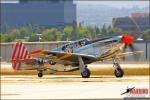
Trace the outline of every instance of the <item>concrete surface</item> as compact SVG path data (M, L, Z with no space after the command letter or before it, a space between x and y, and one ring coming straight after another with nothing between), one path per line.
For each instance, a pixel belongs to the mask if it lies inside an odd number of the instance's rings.
M129 87L141 88L145 88L149 89L149 76L129 76L121 78L116 78L113 76L93 76L90 78L84 79L80 77L82 76L72 75L53 75L49 76L47 75L42 78L38 78L37 76L33 75L28 76L18 75L11 75L13 76L5 75L7 76L3 75L1 77L1 98L4 99L93 99L112 98L122 98L126 97L126 93L125 95L121 95L121 93L125 92L128 86ZM149 97L149 93L144 96Z

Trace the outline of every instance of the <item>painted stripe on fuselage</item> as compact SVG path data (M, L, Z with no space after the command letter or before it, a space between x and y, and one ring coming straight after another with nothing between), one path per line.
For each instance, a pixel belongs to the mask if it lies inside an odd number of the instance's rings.
M116 55L117 51L113 51L115 52L109 52L100 57L100 59L104 59L102 60L110 58Z
M69 53L65 54L65 55L60 57L60 58L58 59L63 60L72 56L72 54L70 53Z

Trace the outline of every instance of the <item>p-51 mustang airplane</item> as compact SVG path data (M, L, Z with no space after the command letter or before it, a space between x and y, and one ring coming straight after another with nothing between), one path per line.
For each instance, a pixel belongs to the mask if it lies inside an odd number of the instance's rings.
M61 64L65 66L71 65L72 67L72 69L68 70L64 70L64 72L69 72L77 70L79 70L83 78L89 78L90 76L90 71L87 67L87 63L88 64L99 61L112 60L114 65L115 71L114 73L116 77L121 77L125 74L124 73L120 65L119 64L117 59L124 56L138 53L140 52L134 52L133 46L132 43L134 42L134 38L131 36L127 34L124 34L126 35L112 37L94 40L89 41L88 39L83 39L72 42L61 46L55 49L51 50L38 50L30 52L28 52L27 48L21 43L23 42L17 42L14 46L14 48L11 59L12 63L12 66L14 70L37 70L38 72L38 77L42 77L43 75L43 71L49 70L50 71L58 71L60 70L55 70L50 67L45 67L44 64L51 64L49 65ZM129 48L133 51L131 52L123 52L127 47L131 47Z

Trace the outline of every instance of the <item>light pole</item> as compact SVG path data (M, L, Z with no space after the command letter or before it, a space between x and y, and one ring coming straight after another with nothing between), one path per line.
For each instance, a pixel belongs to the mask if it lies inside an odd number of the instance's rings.
M30 37L24 37L25 41L27 41L27 43Z
M43 34L36 34L38 37L40 43L41 38L42 40L41 35Z

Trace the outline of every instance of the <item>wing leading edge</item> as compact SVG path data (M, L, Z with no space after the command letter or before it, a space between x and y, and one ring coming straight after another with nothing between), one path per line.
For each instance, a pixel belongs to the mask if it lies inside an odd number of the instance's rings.
M40 52L36 52L36 51L30 53L31 56L34 57L43 59L48 60L49 60L53 61L57 63L63 64L66 65L64 64L69 64L69 65L73 63L79 64L77 63L79 63L78 60L78 56L81 56L85 63L90 63L97 60L97 58L95 56L91 55L79 54L75 53L61 52L55 51L51 51L37 50Z

